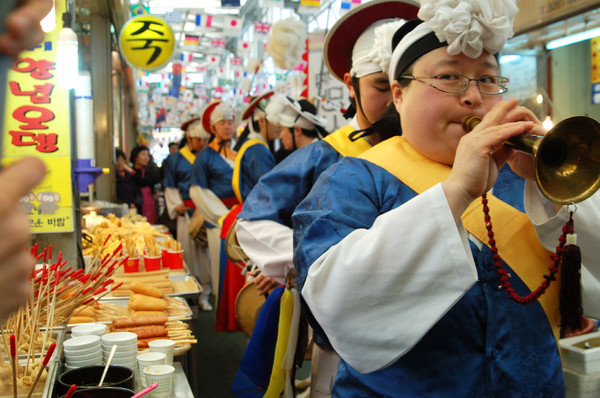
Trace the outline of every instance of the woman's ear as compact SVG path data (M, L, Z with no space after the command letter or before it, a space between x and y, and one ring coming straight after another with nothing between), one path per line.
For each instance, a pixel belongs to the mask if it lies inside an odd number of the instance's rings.
M298 137L303 134L302 131L302 129L298 126L294 126L294 134L297 138Z

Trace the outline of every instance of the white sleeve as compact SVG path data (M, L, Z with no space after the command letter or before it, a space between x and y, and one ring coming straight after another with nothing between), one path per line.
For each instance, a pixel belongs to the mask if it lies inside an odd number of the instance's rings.
M595 281L590 281L590 285L600 285L600 258L597 253L600 246L600 235L597 228L600 224L600 191L586 200L576 204L576 210L573 216L574 228L577 238L577 244L581 249L582 262L587 272L582 277L595 279ZM569 209L565 205L557 212L547 205L548 200L540 194L534 182L527 181L525 188L525 209L536 229L540 241L548 250L555 251L558 244L558 239L562 232L562 227L569 219ZM600 301L600 296L595 298Z
M236 230L237 239L244 252L261 270L266 276L274 279L282 285L285 281L286 270L293 268L293 230L286 226L270 220L263 220L251 221L243 219L238 219Z
M183 201L180 193L177 188L169 187L165 187L164 191L164 195L166 203L168 214L171 219L177 219L177 213L175 210L176 206L183 204Z
M202 188L197 185L192 185L190 188L190 196L196 207L203 215L206 221L216 226L218 225L218 221L223 215L227 214L228 210L221 200L208 188Z
M462 226L457 227L441 185L437 185L401 206L378 217L370 229L357 229L327 251L311 265L302 292L304 298L340 356L359 372L370 372L388 366L412 348L428 331L477 282L477 274L466 232ZM377 302L377 311L373 310L372 304Z

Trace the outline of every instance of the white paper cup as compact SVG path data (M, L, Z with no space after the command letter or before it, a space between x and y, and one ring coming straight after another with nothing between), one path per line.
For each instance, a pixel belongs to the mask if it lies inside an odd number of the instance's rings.
M158 383L158 386L146 395L150 398L171 398L174 396L173 385L175 367L168 365L152 365L142 369L145 376L146 383L149 385L154 383Z
M173 366L173 361L175 341L168 339L156 339L158 340L153 340L148 343L150 352L163 352L166 356L166 364Z
M166 365L166 354L159 352L148 352L137 355L137 363L138 361L140 371L139 372L141 382L143 387L146 387L150 384L146 383L144 373L144 369L149 366L156 365Z

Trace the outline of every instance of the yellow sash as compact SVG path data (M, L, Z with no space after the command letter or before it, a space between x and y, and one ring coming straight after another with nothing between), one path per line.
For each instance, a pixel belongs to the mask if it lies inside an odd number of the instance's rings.
M488 194L490 213L493 225L496 244L503 260L513 269L533 292L543 280L543 275L548 272L552 253L544 248L539 242L536 232L527 215L521 212L492 195ZM420 154L401 137L393 137L367 151L361 157L385 169L419 194L447 178L451 171L450 167L431 161ZM560 329L559 304L559 296L560 278L557 279L538 300L544 309L555 336L558 342ZM465 229L489 246L483 213L481 200L474 200L461 217Z
M241 190L240 192L241 180L241 162L244 154L247 149L252 146L259 144L261 144L268 148L267 144L259 138L253 138L246 141L242 146L237 154L233 171L232 182L232 187L235 194L240 203L242 203Z
M182 147L179 151L184 158L191 164L193 165L196 158L196 155L193 154L187 146Z
M282 365L286 353L291 326L294 303L293 295L290 289L286 288L281 298L280 307L280 314L279 318L277 339L270 381L268 388L264 395L264 398L279 398L285 387L285 371Z
M328 143L339 153L343 156L354 156L354 158L372 147L365 139L360 139L356 141L351 141L348 137L355 130L351 125L347 125L326 136L323 140Z

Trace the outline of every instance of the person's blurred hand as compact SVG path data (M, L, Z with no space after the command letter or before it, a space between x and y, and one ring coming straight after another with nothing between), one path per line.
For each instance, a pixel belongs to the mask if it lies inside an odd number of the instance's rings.
M30 294L30 287L29 276L34 265L34 260L29 252L25 251L25 247L30 244L30 235L29 220L19 203L19 199L31 192L42 180L46 174L45 164L37 158L26 158L12 164L0 171L0 231L0 321L4 320L26 302Z
M265 294L282 285L272 278L266 276L261 272L257 274L249 274L254 276L254 282L260 294Z
M43 18L51 11L53 3L52 0L20 0L16 9L8 15L4 22L4 32L0 37L0 50L1 52L14 58L18 56L21 52L38 44L44 39L44 33L41 28L40 23Z

